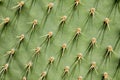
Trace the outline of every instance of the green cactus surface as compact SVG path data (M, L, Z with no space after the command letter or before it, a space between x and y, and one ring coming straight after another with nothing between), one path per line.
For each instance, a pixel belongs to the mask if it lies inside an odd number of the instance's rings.
M120 0L21 0L0 0L0 80L120 80Z

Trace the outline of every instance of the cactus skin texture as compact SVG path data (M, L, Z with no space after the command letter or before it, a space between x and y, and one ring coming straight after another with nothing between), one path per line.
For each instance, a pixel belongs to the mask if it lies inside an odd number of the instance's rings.
M120 0L0 0L0 80L120 80L120 21Z

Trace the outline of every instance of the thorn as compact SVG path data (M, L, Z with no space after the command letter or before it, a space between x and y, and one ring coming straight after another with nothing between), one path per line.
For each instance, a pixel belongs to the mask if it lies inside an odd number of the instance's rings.
M109 18L105 18L104 21L104 23L108 25L110 21Z
M10 22L10 18L8 17L5 18L1 20L4 22L0 23L0 26L4 24L5 25L9 23Z
M8 62L7 64L6 64L3 66L2 67L4 71L7 71L9 66Z
M24 1L20 1L22 2L18 2L19 7L22 7L24 5Z
M48 5L48 11L47 11L49 14L54 5L54 3L50 2Z
M77 61L81 60L83 57L82 53L79 53L77 56Z
M8 24L6 23L10 22L10 18L8 17L4 18L6 19L2 19L4 20L4 24Z
M92 45L96 44L96 38L93 37L91 41Z
M69 66L65 66L64 71L64 73L69 73L70 67Z
M90 11L90 15L93 16L94 16L95 12L95 8L91 8Z
M41 76L39 80L43 80L43 78L45 78L47 74L47 72L45 71L41 73Z
M65 23L66 19L67 21L67 16L62 16L61 19L61 23Z
M48 32L48 38L51 38L53 36L53 32Z
M62 46L63 49L66 49L67 45L65 42Z
M55 3L50 2L48 5L49 10L50 9L53 8L54 4Z
M25 69L26 67L27 71L30 71L31 68L33 63L30 61L27 65L26 63Z
M41 49L42 48L38 47L34 49L35 53L35 54L39 54Z
M33 20L32 24L33 22L33 27L31 28L35 29L34 28L38 23L38 21L36 20L37 19Z
M62 46L62 56L63 56L65 51L67 47L67 44L65 42Z
M108 73L106 72L105 71L103 75L104 79L108 79Z
M75 0L75 5L76 7L80 4L80 0Z
M104 23L108 28L110 30L109 26L109 22L110 22L109 18L105 18L104 21Z
M15 49L12 49L6 53L13 55L15 53Z
M16 37L20 39L18 40L21 41L25 38L24 34L22 34L19 36Z
M66 80L66 76L67 77L70 70L70 67L69 66L65 66L64 71L62 77L63 80Z
M25 76L21 79L23 80L27 80L27 78Z
M78 36L81 32L81 28L77 28L76 30L76 34L78 34Z
M80 76L79 75L78 80L82 80L83 78L84 77Z
M24 5L25 4L24 1L20 1L20 3L19 1L17 5L13 7L14 8L12 9L17 8L21 9Z
M90 69L95 69L96 67L96 62L92 62L91 65Z
M55 58L54 57L50 57L49 59L49 63L52 64L54 62Z
M109 52L113 52L113 49L111 45L110 44L107 48L108 53Z
M24 1L19 1L21 2L17 2L19 3L11 9L13 9L17 8L21 10L22 6L23 7L25 3Z

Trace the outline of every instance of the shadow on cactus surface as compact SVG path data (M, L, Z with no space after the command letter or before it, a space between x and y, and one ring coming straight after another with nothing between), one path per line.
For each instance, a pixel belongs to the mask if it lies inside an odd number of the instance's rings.
M120 23L120 0L21 0L0 0L0 80L120 80Z

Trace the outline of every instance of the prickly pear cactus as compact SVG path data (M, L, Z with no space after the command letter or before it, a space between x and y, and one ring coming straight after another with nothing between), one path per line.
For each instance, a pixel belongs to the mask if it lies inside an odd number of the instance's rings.
M120 55L120 16L120 0L21 0L0 0L0 80L120 80L120 58L119 53Z

